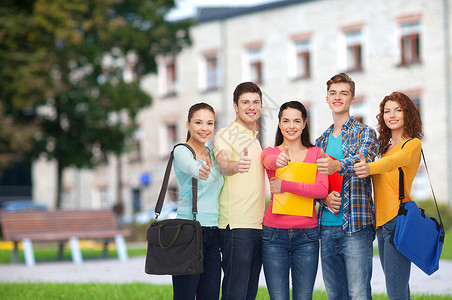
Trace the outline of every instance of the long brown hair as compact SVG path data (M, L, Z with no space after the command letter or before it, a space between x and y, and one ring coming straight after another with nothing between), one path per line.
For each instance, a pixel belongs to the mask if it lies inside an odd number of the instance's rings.
M199 111L197 110L203 110L201 109L207 110L213 113L214 117L215 116L215 112L213 108L213 107L206 103L202 102L192 105L189 109L188 114L188 122L190 122L195 112ZM187 137L186 139L187 143L190 138L190 133L191 132L187 131Z
M313 146L310 140L309 127L307 121L308 116L307 111L305 107L301 102L297 101L289 101L281 105L278 115L279 122L281 122L282 115L283 111L289 108L295 109L301 112L303 122L306 122L305 126L300 137L302 145L308 148ZM275 147L281 145L284 140L281 130L278 125L275 136Z
M378 122L377 129L379 133L378 141L380 146L379 155L384 154L390 146L391 135L391 131L386 125L384 119L384 110L385 104L389 101L394 101L398 103L403 112L404 118L404 127L402 136L406 138L422 138L423 135L422 124L419 114L419 112L413 101L406 95L400 92L394 92L384 98L380 104L380 111L376 118L377 118Z

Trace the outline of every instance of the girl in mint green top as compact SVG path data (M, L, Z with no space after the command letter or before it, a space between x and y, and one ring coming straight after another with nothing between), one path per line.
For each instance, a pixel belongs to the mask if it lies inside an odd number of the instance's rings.
M197 103L189 109L186 125L188 132L186 143L196 152L196 161L191 151L186 146L179 146L174 149L174 159L173 163L179 187L179 193L177 218L193 220L192 207L192 178L198 178L197 203L197 209L198 213L196 217L202 227L203 258L204 270L203 274L172 276L173 286L173 300L182 300L209 299L219 299L221 272L221 263L218 236L218 199L224 180L220 174L213 154L205 144L212 136L214 132L215 113L213 108L205 103Z
M216 162L212 152L205 146L205 151L209 154L211 164L210 173L206 180L199 180L199 170L202 165L206 165L207 162L197 158L195 162L193 155L189 149L183 146L177 146L174 151L174 165L175 173L179 187L179 200L177 214L177 218L186 219L192 219L192 177L198 178L198 197L197 204L198 210L197 219L202 226L218 226L218 196L224 183L223 176L219 174Z

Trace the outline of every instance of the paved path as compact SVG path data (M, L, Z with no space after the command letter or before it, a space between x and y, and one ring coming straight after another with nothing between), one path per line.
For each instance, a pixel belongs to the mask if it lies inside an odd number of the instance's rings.
M144 257L134 257L123 263L115 259L108 259L90 260L86 261L81 265L75 265L71 262L39 262L33 267L27 267L23 264L7 265L0 265L0 282L97 282L118 283L145 282L159 284L171 284L171 276L164 276L148 275L144 273ZM430 276L426 275L413 264L410 283L413 294L414 293L447 294L452 295L452 261L444 260L440 262L440 269L434 274ZM385 288L384 279L380 263L378 257L374 257L374 268L372 280L372 284L373 292L380 293L385 293ZM320 267L319 269L315 285L315 289L324 289ZM265 287L265 280L262 272L260 280L260 285Z

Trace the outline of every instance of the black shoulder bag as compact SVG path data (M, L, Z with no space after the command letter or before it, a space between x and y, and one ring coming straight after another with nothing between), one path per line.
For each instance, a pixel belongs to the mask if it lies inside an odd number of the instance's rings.
M179 146L184 146L188 148L196 160L196 155L193 149L187 144L177 144L171 151L164 178L158 199L155 209L155 220L150 226L147 231L147 252L145 266L145 271L147 274L162 275L191 275L203 273L202 237L202 229L200 223L196 221L197 207L197 179L192 177L192 206L193 220L177 219L170 219L158 221L158 217L161 211L166 193L173 160L173 153L175 148Z
M430 179L423 151L421 150L422 157L424 161L425 166L440 222L433 218L427 216L422 208L418 208L414 201L402 202L405 197L404 192L404 171L399 166L399 195L400 205L395 230L393 234L392 241L397 250L408 259L420 268L425 274L430 275L439 269L439 261L444 242L445 234L444 228L439 211L436 199ZM408 141L403 144L403 148Z

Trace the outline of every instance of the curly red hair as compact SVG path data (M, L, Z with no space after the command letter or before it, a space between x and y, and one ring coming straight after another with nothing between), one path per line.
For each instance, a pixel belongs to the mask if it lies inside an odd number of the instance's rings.
M386 125L383 117L384 113L384 109L386 102L390 101L394 101L398 103L402 110L404 114L404 128L402 136L405 138L422 138L423 135L422 124L419 114L419 112L413 101L406 95L400 92L394 92L384 98L380 104L380 111L376 118L377 118L378 122L377 128L379 135L378 140L380 147L379 153L380 155L385 153L389 147L391 143L391 131Z

